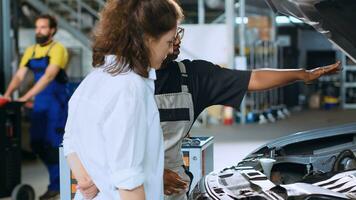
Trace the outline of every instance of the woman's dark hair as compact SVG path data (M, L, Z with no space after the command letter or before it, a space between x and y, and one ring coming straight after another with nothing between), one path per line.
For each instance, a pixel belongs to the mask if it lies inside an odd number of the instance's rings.
M51 15L47 14L42 14L40 15L35 18L35 21L36 23L38 19L47 19L49 23L49 27L52 28L56 29L55 30L55 31L52 36L54 36L56 34L57 30L57 21L55 17Z
M104 64L105 55L116 55L116 63L107 67L106 71L114 75L124 72L131 69L138 74L144 77L148 77L148 68L150 64L149 57L149 50L145 45L144 36L148 36L158 40L164 34L173 29L183 17L182 10L180 6L173 0L109 0L100 14L100 19L93 34L93 67L99 67ZM123 66L130 66L128 68Z

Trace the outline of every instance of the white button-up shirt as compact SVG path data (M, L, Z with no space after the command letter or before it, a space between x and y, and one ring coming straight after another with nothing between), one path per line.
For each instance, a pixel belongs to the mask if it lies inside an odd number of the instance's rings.
M103 67L92 71L82 82L73 95L69 102L69 110L63 143L65 156L75 151L94 182L100 191L95 199L102 200L120 199L118 188L123 189L133 189L143 184L147 199L158 200L163 199L163 174L164 156L163 137L160 125L159 114L154 97L154 81L156 77L155 71L151 68L148 79L144 78L131 71L113 76L102 69L115 61L115 56L107 56ZM75 199L83 199L78 192Z

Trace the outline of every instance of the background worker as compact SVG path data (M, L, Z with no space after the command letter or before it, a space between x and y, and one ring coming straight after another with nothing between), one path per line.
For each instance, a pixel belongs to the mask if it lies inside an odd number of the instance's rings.
M45 14L37 17L35 21L36 44L31 46L26 49L20 63L19 68L13 77L4 95L5 98L12 99L12 94L20 85L24 79L26 74L29 70L33 72L35 83L25 94L15 101L25 102L34 98L33 111L32 109L30 134L31 136L31 146L34 152L37 153L48 169L50 181L47 191L40 198L40 200L50 199L59 195L59 167L58 148L62 141L64 132L64 128L67 116L67 103L69 98L69 94L66 87L67 79L65 71L68 60L68 53L66 48L60 43L53 40L53 36L57 33L57 21L53 16Z

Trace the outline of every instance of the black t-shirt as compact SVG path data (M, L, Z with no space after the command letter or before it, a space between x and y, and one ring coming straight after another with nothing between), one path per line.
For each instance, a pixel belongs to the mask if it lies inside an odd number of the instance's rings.
M247 90L251 74L251 72L249 71L232 70L224 68L207 61L201 60L184 60L182 61L185 65L188 77L187 82L189 91L192 95L194 107L194 121L198 116L205 108L214 105L224 105L238 108ZM155 94L159 94L176 93L181 92L181 73L177 62L171 62L164 68L156 71L157 79L155 82Z

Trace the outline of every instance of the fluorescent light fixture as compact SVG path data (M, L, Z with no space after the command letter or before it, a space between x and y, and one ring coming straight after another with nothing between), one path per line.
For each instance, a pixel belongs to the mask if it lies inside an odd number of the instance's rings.
M304 22L294 17L281 16L277 16L275 19L277 24L282 24L297 23L302 23Z
M277 24L285 24L290 23L290 21L288 17L284 16L277 16L275 19Z
M242 20L241 21L241 17L236 17L235 21L237 24L241 24ZM248 19L249 18L245 17L243 19L244 24L247 24L248 23Z

